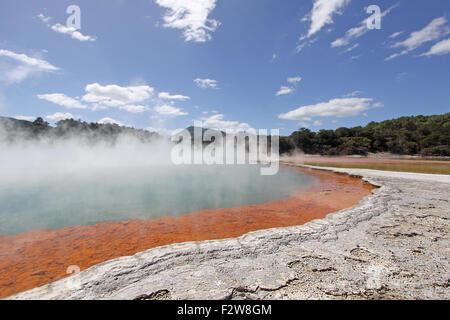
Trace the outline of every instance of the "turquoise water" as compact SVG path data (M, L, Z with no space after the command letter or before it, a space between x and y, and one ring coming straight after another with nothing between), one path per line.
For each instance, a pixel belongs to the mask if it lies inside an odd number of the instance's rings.
M294 192L311 184L315 179L293 170L281 168L278 174L273 176L261 176L259 166L189 166L185 167L167 166L150 166L146 167L101 169L53 175L48 173L44 174L34 173L32 179L0 179L0 234L11 235L38 229L60 229L68 226L89 225L101 222L118 221L133 219L152 219L164 216L178 216L204 209L223 208L260 204L274 200L288 197Z

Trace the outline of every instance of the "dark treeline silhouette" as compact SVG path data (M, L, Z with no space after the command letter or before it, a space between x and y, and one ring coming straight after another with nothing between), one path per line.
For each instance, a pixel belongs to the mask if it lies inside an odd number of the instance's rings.
M157 133L144 130L121 126L114 124L109 124L89 123L71 119L63 120L57 122L55 127L50 126L48 122L39 117L33 122L11 118L0 117L0 142L13 143L25 141L48 141L50 142L60 140L76 139L91 144L95 144L100 142L114 144L120 136L125 136L135 138L144 143L150 143L155 139L160 137Z
M367 155L368 153L387 152L404 155L441 156L450 156L450 112L443 115L403 117L396 119L379 122L372 122L364 127L347 128L343 127L335 130L321 130L317 133L305 128L300 129L289 136L280 138L280 153L287 154L300 150L307 154L334 155Z
M317 133L305 128L296 131L287 137L280 137L280 154L288 154L301 151L307 154L334 155L367 155L368 153L389 152L394 154L432 156L450 156L450 112L443 115L403 117L396 119L379 122L372 122L364 127L347 128L343 127L335 130L321 130ZM144 143L150 143L161 136L154 132L111 124L88 123L77 120L70 119L57 122L54 128L41 118L39 118L32 122L10 118L0 117L0 142L14 143L22 141L45 140L51 141L76 138L90 144L95 144L99 142L115 143L119 137L123 135L136 138ZM193 134L193 126L186 129Z

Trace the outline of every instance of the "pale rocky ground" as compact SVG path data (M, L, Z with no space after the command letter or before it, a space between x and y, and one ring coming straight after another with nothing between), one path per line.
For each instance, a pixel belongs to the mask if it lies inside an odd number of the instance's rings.
M302 226L258 231L233 239L177 244L148 250L131 257L124 257L100 264L69 278L13 296L12 299L450 299L450 220L450 176L400 173L355 169L329 169L335 171L360 176L365 180L380 187L371 195L362 200L358 206L328 215L326 219L314 221Z

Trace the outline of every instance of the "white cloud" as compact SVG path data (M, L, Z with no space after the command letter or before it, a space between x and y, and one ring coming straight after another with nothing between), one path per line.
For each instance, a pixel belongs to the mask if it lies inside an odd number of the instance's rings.
M381 102L377 102L373 104L374 109L375 108L379 108L384 106L385 105Z
M313 105L307 105L283 114L278 115L280 119L309 121L313 117L337 117L339 118L359 115L360 113L369 109L373 100L372 98L353 98L336 98L327 102L323 102Z
M53 31L64 34L69 35L74 39L84 42L85 41L90 41L92 42L96 40L96 38L88 35L84 35L79 31L76 28L70 27L65 26L59 23L58 23L51 25L49 23L52 18L51 17L47 17L43 14L41 13L36 16L38 18L47 25L47 27L51 28Z
M97 110L104 110L110 108L115 108L136 114L151 110L150 104L155 105L158 101L154 96L155 90L151 87L146 85L132 86L121 86L113 84L109 85L103 85L96 83L92 83L85 86L85 95L79 99L72 98L62 93L42 94L36 96L40 99L49 101L67 108L73 108ZM161 115L170 116L181 116L189 114L169 104L161 104L152 109ZM189 97L180 95L172 95L167 92L162 92L157 96L161 99L172 100L183 100L190 99Z
M28 76L45 72L53 72L61 70L48 62L44 60L39 59L30 57L24 54L20 54L7 50L2 49L0 52L0 57L6 57L14 61L16 65L9 67L5 70L2 71L2 79L8 83L19 83L26 79Z
M171 95L170 93L166 92L160 92L158 95L159 98L166 100L181 100L179 101L189 100L190 98L190 97L182 95Z
M365 24L365 19L360 26L349 29L346 33L344 37L336 39L336 40L331 43L331 47L335 48L336 47L345 46L349 44L352 40L360 37L369 31L369 30Z
M188 115L188 113L181 111L181 109L168 105L161 105L163 106L158 106L154 108L155 111L161 115L170 116L181 116Z
M162 7L168 8L163 18L165 27L169 28L182 29L185 41L204 42L212 39L211 33L215 31L220 24L220 22L216 20L207 18L216 5L216 0L155 0L156 3Z
M198 78L194 80L194 82L199 88L206 89L210 88L213 89L218 89L218 84L217 80L209 79L202 79Z
M357 43L352 46L348 48L343 52L345 53L350 52L357 48L358 46L359 48L359 43Z
M73 119L75 118L72 114L68 113L66 113L56 112L55 114L46 116L46 118L55 121L57 121L69 119Z
M84 42L85 41L90 41L92 42L96 40L95 37L90 36L88 35L84 35L74 27L68 27L58 23L51 26L51 29L56 32L69 35L74 39Z
M302 36L299 40L304 42L298 44L296 48L297 53L300 53L305 47L309 47L318 40L318 38L310 39L303 41L306 37L307 36Z
M302 77L298 76L294 77L291 77L287 79L287 82L293 84L299 83L302 79Z
M398 37L399 36L404 33L402 30L401 32L397 32L390 35L389 38L393 39Z
M441 55L449 54L450 52L450 38L439 42L432 46L428 52L422 54L421 56Z
M293 93L295 90L294 88L286 86L281 86L280 90L276 93L276 96L285 95Z
M42 21L45 23L47 23L52 19L51 17L47 17L41 13L36 16L37 17Z
M149 107L140 105L128 105L124 106L121 106L120 109L123 110L127 111L131 113L141 113L149 110Z
M237 121L229 121L223 120L224 116L223 114L216 114L206 118L202 118L203 123L203 127L217 130L224 131L228 133L232 133L246 131L247 131L253 128L247 123L241 123Z
M311 44L307 41L306 41L302 43L298 45L297 45L296 49L297 53L300 53L305 47L310 45Z
M354 97L360 94L362 92L358 90L357 90L355 91L354 91L348 94L344 95L344 97Z
M437 40L446 34L450 33L450 29L447 25L447 17L441 17L433 20L427 26L422 29L418 31L412 32L406 40L395 43L392 47L395 48L403 47L405 49L403 51L394 54L386 58L385 60L391 60L399 56L405 55L421 46L425 43Z
M309 15L302 20L304 21L311 20L311 24L308 32L306 36L304 36L302 40L305 38L309 38L313 35L320 31L325 25L333 23L333 15L336 13L340 13L340 10L350 3L351 0L314 0L313 8Z
M294 87L286 86L281 86L280 90L276 93L276 96L285 95L293 93L295 91L295 86L301 81L302 81L302 77L298 76L294 76L296 77L289 77L287 80L287 82L293 85Z
M277 54L275 52L274 54L273 52L272 57L270 62L274 62L277 58Z
M360 24L356 27L349 29L343 37L337 39L331 43L331 47L335 47L346 46L350 44L350 42L362 36L368 32L369 31L370 31L367 27L367 22L370 17L367 17L367 18L360 22ZM386 15L390 13L390 11L397 7L399 4L397 3L380 14L382 18L386 16Z
M140 86L135 86L123 87L116 85L109 85L103 86L97 83L95 83L86 85L85 91L88 93L81 99L86 102L98 104L100 108L102 107L114 107L130 105L143 102L150 98L154 94L154 89L146 85Z
M56 67L47 62L47 61L34 58L28 56L24 54L19 54L6 50L0 50L0 56L5 56L13 59L29 66L35 67L42 70L51 71L56 71L60 69Z
M86 109L87 105L82 104L81 102L73 98L69 97L64 94L60 93L55 93L53 94L41 94L37 95L38 98L42 100L46 100L55 104L65 107L69 109Z
M27 116L20 115L12 117L18 120L34 121L37 117L33 116Z
M101 119L96 123L103 124L116 124L120 126L126 126L123 123L117 120L107 117Z

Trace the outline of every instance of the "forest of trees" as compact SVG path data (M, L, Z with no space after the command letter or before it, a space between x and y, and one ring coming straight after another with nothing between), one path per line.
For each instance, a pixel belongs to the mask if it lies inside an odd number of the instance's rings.
M0 142L13 143L23 141L29 141L38 140L51 142L52 141L68 139L76 139L91 144L95 144L99 142L104 142L114 144L120 136L134 137L144 143L150 143L156 138L161 138L158 134L154 132L111 124L88 123L77 120L70 119L58 121L55 127L50 126L48 122L39 117L32 122L10 118L0 117Z
M450 157L450 112L442 115L402 117L397 119L380 122L372 122L364 127L347 128L343 127L335 130L321 130L317 133L305 128L296 131L288 137L280 137L280 154L287 154L299 151L309 154L332 155L367 155L368 153L387 152L404 155L439 156ZM81 139L90 144L101 142L114 143L122 134L139 139L142 143L151 143L155 138L162 138L156 133L144 130L110 124L89 123L71 119L59 121L54 128L41 118L37 118L34 122L0 117L0 141L12 143L21 140L34 140L46 138L50 141L55 140L73 138ZM191 126L188 131L194 131Z
M404 155L441 156L450 156L450 112L443 115L402 117L397 119L380 122L371 122L366 127L340 128L333 130L321 130L317 133L305 128L300 129L289 136L280 138L280 153L284 154L291 153L297 150L309 154L332 155L367 155L368 153L387 152Z

